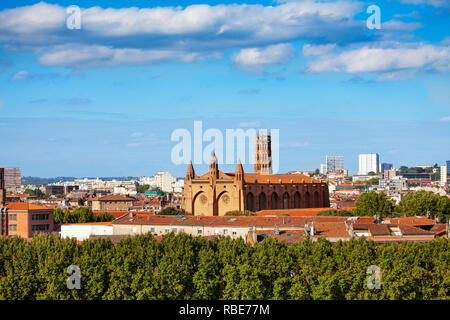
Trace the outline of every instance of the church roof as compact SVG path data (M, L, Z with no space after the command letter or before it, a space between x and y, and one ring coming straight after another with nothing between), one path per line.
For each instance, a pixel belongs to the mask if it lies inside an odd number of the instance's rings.
M283 183L287 184L292 183L321 183L321 181L301 174L265 174L244 173L244 181L247 183Z
M321 181L301 174L265 174L244 173L244 182L247 183L273 184L280 183L288 184L291 183L321 183ZM219 175L218 179L228 180L232 180L236 173L225 173L219 170ZM196 176L195 179L206 179L210 176L209 172L208 172L200 176Z

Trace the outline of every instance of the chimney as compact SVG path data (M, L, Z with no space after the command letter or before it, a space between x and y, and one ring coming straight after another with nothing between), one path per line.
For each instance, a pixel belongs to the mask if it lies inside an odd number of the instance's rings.
M315 235L315 233L314 220L311 224L310 235L313 236Z

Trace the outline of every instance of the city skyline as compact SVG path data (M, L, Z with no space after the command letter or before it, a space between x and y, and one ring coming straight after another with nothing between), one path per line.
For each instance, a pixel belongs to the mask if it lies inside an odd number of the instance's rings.
M126 6L116 1L96 1L97 9L88 1L71 2L67 1L2 1L0 9L0 30L0 132L1 166L20 167L24 176L54 177L59 176L144 176L166 170L177 176L184 176L187 164L175 165L169 160L174 143L170 139L171 133L178 128L192 130L194 120L202 120L205 128L215 128L224 132L228 128L274 128L280 130L280 172L317 169L327 155L342 155L351 174L358 171L358 154L377 152L381 162L393 163L396 168L405 165L444 163L450 155L443 147L449 144L450 96L448 92L450 51L449 46L449 7L444 3L423 1L412 4L407 1L377 1L381 11L381 30L366 29L367 3L360 1L253 1L238 1L236 7L225 1L201 1L195 2L153 1L151 13L154 19L161 18L153 7L162 6L167 12L166 23L156 27L151 20L134 20L137 8L148 6L145 1L129 1ZM66 30L64 9L74 4L86 10L80 30ZM244 12L258 21L265 21L263 10L268 11L274 24L265 29L254 28L255 23L242 18ZM40 19L39 26L22 21L25 14L33 14ZM294 13L294 29L283 33L290 18L282 9ZM110 7L127 14L122 19L105 9ZM107 30L108 19L117 19L118 27ZM201 23L194 28L186 17L198 19ZM202 20L201 10L208 12L212 20ZM176 14L184 14L181 25L176 23ZM253 172L252 164L244 165L245 172ZM224 165L224 170L234 171L235 165ZM125 27L129 21L135 21L134 29ZM210 37L209 46L198 45ZM205 172L209 164L205 163L198 170ZM315 19L304 12L316 12ZM162 34L166 41L157 41ZM196 8L201 3L210 5Z

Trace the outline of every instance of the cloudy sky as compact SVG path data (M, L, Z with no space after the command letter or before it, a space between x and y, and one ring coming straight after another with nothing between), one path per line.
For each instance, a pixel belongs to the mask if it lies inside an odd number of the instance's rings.
M436 163L441 164L450 157L450 0L323 1L315 0L183 1L162 0L94 1L50 1L2 0L0 6L0 166L21 166L24 175L43 176L96 176L151 175L162 169L183 177L186 167L171 162L171 150L177 144L170 139L174 129L184 128L192 132L194 120L203 120L203 129L216 128L224 132L228 128L263 128L280 130L280 171L316 169L327 155L343 155L350 171L356 174L358 153L379 152L382 161L397 166ZM381 12L381 29L367 29L367 7L372 4L379 5ZM67 29L67 8L72 5L81 7L81 29Z

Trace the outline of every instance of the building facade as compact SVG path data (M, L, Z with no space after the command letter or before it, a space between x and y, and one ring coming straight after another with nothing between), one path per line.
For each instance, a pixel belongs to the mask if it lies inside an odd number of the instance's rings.
M235 173L225 173L219 170L216 155L212 154L209 171L200 177L196 175L191 161L186 174L184 193L184 207L186 211L195 215L216 216L222 216L231 211L242 211L246 210L255 211L270 209L287 209L317 207L329 207L329 195L327 183L299 174L253 174L245 173L239 160Z
M344 157L342 156L326 156L326 172L333 172L337 170L344 169Z
M21 184L21 169L19 168L2 168L4 171L4 178L3 176L4 182L4 188L7 189L20 188Z
M381 167L379 154L378 153L374 153L372 154L359 154L359 166L358 175L366 175L371 172L378 173L381 171Z
M51 234L54 228L53 223L53 209L47 207L34 204L22 203L9 203L6 205L9 209L8 216L8 235L14 236L15 235L27 239L31 239L35 234L42 233Z
M109 195L105 196L91 200L92 210L95 211L126 211L133 206L134 198L124 196L120 195Z

